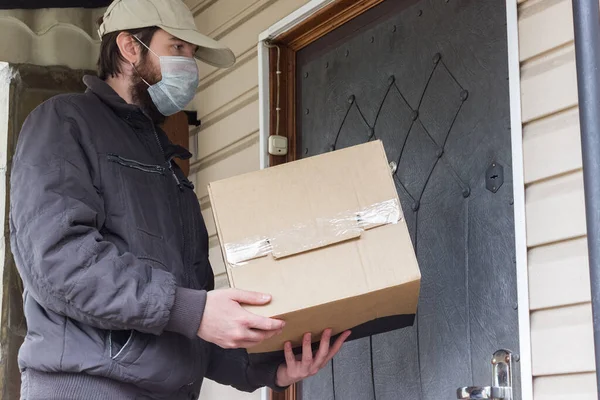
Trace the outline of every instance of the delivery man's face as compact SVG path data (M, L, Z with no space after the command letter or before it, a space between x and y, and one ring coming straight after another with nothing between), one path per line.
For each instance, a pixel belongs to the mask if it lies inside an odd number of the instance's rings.
M180 56L192 58L198 47L194 45L179 39L161 29L159 29L154 35L150 43L150 49L159 56ZM154 62L158 63L157 57L154 57Z
M151 51L146 53L140 63L143 70L149 74L144 77L151 85L161 80L160 63L158 56L176 56L193 58L194 54L197 50L197 46L184 41L177 38L163 30L159 29L154 35L150 43L149 47Z
M132 77L131 87L132 97L135 103L140 105L152 118L156 123L160 123L164 120L164 116L159 113L154 106L147 91L149 85L153 85L162 80L161 70L161 66L159 57L166 56L172 56L192 58L197 50L197 46L184 41L177 38L163 30L159 29L155 33L150 43L149 47L150 51L144 52L138 52L141 56L136 64L135 73Z

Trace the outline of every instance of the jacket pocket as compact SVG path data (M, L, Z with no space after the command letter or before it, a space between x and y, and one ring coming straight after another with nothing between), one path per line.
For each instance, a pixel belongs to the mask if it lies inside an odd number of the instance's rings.
M158 165L148 164L144 163L134 160L125 158L115 154L108 154L108 160L119 164L126 167L139 170L143 172L152 173L163 175L165 174L166 168L162 166Z
M158 336L136 332L133 341L133 346L125 353L124 358L115 362L113 373L119 380L136 385L151 392L164 393L176 391L187 385L192 384L205 375L206 370L209 363L209 345L197 339L191 340L175 333L166 331ZM138 347L139 343L143 343L143 347Z
M161 165L145 163L113 154L107 154L107 160L116 167L112 168L120 183L120 189L117 195L121 197L123 206L127 213L126 217L130 222L130 226L137 230L143 243L147 242L143 239L148 236L161 240L173 234L173 224L169 198L169 194L171 190L167 167Z
M143 335L139 335L134 329L129 331L109 331L108 342L109 356L114 361L121 364L129 364L135 362L140 356L144 350L147 340L144 339Z

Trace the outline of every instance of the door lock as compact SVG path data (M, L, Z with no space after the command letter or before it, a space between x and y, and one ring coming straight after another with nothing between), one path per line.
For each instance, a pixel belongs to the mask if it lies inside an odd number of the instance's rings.
M512 387L512 353L508 350L497 350L492 357L492 386L478 387L465 387L457 389L457 399L475 400L480 399L505 400L513 400Z

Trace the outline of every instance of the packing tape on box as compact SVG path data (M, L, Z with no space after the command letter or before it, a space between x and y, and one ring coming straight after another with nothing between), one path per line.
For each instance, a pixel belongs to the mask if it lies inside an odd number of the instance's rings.
M234 266L244 265L251 260L272 254L276 259L299 253L312 250L359 237L363 231L387 224L394 224L404 218L398 199L392 199L383 202L377 203L356 211L349 210L329 218L318 218L308 222L294 224L284 231L279 231L267 236L250 238L234 243L228 243L224 245L228 264Z

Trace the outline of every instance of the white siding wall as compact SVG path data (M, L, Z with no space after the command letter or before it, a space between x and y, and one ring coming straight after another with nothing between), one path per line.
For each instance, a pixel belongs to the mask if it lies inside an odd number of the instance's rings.
M307 2L309 0L184 0L194 13L197 25L202 32L221 41L230 47L238 58L237 64L229 70L220 70L204 65L200 65L201 77L199 92L193 103L202 121L202 127L190 137L191 150L195 154L191 167L191 178L195 183L210 236L210 255L218 286L222 287L228 285L207 193L207 184L211 181L259 169L259 132L257 40L260 33ZM201 396L201 400L217 400L260 399L260 393L246 394L206 381Z
M595 368L585 218L575 59L573 38L572 6L570 0L521 0L519 6L519 29L522 82L522 115L524 130L524 156L526 192L526 208L529 262L532 357L535 400L596 400Z

